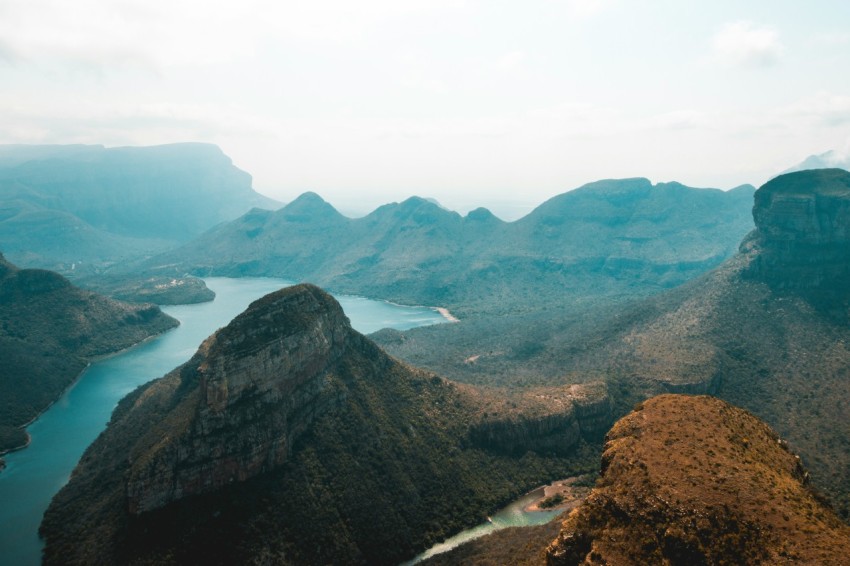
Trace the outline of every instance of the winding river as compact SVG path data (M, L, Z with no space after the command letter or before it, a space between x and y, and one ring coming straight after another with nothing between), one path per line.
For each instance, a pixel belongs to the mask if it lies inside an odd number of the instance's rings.
M93 363L59 400L26 429L32 438L29 448L6 455L7 468L0 474L0 563L12 566L39 565L42 545L37 532L42 516L52 497L68 480L71 472L85 449L105 427L114 408L121 398L139 386L166 373L190 358L202 341L215 330L225 325L257 298L292 283L281 279L259 278L207 278L207 286L216 292L216 300L208 303L167 307L162 309L182 322L179 327L151 340L120 353ZM355 329L365 334L387 327L402 330L446 321L435 309L425 307L409 307L357 297L339 296L339 300Z

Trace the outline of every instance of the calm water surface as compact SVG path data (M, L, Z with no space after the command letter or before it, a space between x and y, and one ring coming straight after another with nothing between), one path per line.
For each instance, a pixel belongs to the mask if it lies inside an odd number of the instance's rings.
M182 322L178 328L124 352L92 364L83 375L58 401L27 429L32 439L30 448L6 455L7 467L0 475L0 564L12 566L39 564L42 545L37 533L41 518L52 497L68 480L71 472L85 449L105 427L118 400L142 384L161 376L189 359L203 340L217 329L225 325L257 298L292 283L284 280L263 278L207 278L206 283L216 294L216 299L209 303L164 307L163 310ZM408 307L356 297L339 296L339 300L355 329L366 334L389 326L402 330L445 321L439 313L428 307Z

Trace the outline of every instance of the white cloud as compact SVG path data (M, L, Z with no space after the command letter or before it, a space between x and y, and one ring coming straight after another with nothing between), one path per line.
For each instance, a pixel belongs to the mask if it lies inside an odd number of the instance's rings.
M752 67L764 67L774 65L781 59L784 49L779 37L779 32L773 28L766 26L759 26L747 21L739 21L725 24L713 38L712 44L714 57L722 63Z
M798 101L786 108L783 113L787 116L802 118L818 126L837 127L850 124L850 96L846 95L827 92L820 92L812 96Z
M507 71L516 69L521 66L525 58L525 53L521 51L513 51L506 54L499 59L496 64L497 68Z
M565 0L565 4L572 15L581 18L593 16L607 9L612 3L610 0Z
M0 59L18 59L32 63L59 63L99 69L121 66L161 67L188 65L200 65L231 61L254 54L267 41L308 41L336 44L367 39L380 29L390 27L399 20L412 19L425 14L443 11L448 15L464 6L460 0L415 0L400 2L393 0L365 0L355 3L348 0L292 0L284 2L272 2L268 0L243 0L225 3L206 0L28 0L0 3Z

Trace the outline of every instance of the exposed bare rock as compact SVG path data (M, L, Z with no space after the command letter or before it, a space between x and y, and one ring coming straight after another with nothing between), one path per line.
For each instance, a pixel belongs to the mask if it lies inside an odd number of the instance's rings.
M131 513L139 513L160 507L176 499L213 490L233 481L242 481L282 464L290 453L292 445L316 414L333 404L333 399L317 400L324 387L324 373L344 350L348 320L329 296L311 285L286 289L258 301L229 325L205 341L191 366L182 368L182 380L199 380L198 392L186 398L173 410L180 416L165 421L150 432L149 439L133 452L127 486L128 506Z
M576 445L582 437L589 439L598 439L607 431L613 421L612 404L605 383L598 382L557 387L535 388L520 391L494 390L466 388L467 393L473 396L484 406L482 418L470 428L470 438L474 444L487 448L514 453L521 453L529 450L560 453L566 453Z
M758 253L750 268L751 275L767 282L774 288L801 290L820 302L840 300L846 302L850 291L846 283L850 275L850 172L840 169L824 169L786 174L771 180L756 192L753 213L756 226L755 236L749 244L757 247Z
M482 521L487 514L537 485L593 470L594 448L577 442L582 424L574 404L580 401L585 421L594 427L606 404L595 398L605 390L533 390L515 407L493 403L494 394L453 383L393 359L351 328L337 301L313 285L298 285L266 296L204 342L189 362L122 399L106 430L85 453L68 484L55 496L40 528L46 542L44 564L161 563L399 564L437 541ZM470 430L484 413L509 409L517 420L502 430L523 449L508 456L470 443Z

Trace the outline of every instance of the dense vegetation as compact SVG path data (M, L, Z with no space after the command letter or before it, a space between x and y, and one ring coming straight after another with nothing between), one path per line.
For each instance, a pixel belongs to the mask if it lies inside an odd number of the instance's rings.
M91 357L114 352L174 326L178 323L152 305L134 306L114 301L74 287L59 274L41 270L19 270L0 256L0 387L0 452L26 444L27 438L21 427L50 405L84 368Z

